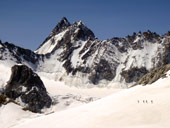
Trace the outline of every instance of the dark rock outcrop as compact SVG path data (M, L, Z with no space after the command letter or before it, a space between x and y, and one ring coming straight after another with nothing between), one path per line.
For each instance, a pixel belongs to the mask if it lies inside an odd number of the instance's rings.
M133 68L129 70L122 71L121 75L122 75L127 83L135 82L139 81L139 79L147 73L148 73L148 72L145 67L141 67L143 68Z
M0 95L0 106L3 104L7 103L6 102L7 97L5 95L1 94Z
M12 72L10 80L8 82L4 91L4 94L10 98L15 100L18 98L20 98L23 103L25 103L28 109L34 112L41 112L41 108L42 109L46 107L50 107L52 101L48 94L44 85L39 76L31 70L31 69L24 65L16 65L12 67Z
M4 94L0 94L0 108L1 106L1 105L5 105L9 103L13 103L18 105L18 103L13 100L9 98L5 95Z
M145 75L134 85L132 86L138 85L142 85L151 84L158 80L158 79L166 77L166 72L170 70L170 64L167 64L167 65L157 68L154 69L150 72Z
M107 61L103 59L104 60L101 59L99 64L97 64L94 68L94 70L89 77L89 80L94 84L98 84L99 81L104 79L107 80L111 81L115 76L115 72L112 72L110 65Z

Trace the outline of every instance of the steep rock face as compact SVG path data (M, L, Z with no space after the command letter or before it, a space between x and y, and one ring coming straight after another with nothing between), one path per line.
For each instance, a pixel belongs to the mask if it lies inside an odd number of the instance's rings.
M41 112L41 109L45 107L50 107L50 106L52 102L51 98L48 95L43 83L38 75L32 71L33 70L24 65L16 65L12 67L12 72L10 80L8 82L4 91L4 94L10 98L16 100L16 99L20 100L24 103L25 103L29 110L33 111L34 112Z

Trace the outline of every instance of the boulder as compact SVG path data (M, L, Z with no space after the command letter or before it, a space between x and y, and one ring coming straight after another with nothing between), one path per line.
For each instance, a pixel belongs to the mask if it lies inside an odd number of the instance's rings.
M14 100L23 102L30 111L37 112L41 112L41 109L50 107L52 103L52 101L46 90L46 89L42 81L38 75L31 70L33 69L31 69L25 65L16 65L12 67L12 73L10 79L7 83L6 87L4 91L4 94L10 98ZM20 100L15 100L18 99Z

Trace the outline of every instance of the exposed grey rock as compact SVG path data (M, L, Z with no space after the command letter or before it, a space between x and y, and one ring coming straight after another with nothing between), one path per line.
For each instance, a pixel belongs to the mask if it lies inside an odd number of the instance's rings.
M139 68L135 68L137 67L130 69L131 70L126 70L121 72L122 77L124 77L125 81L128 83L140 81L138 80L147 73L148 73L148 72L145 67Z
M45 107L49 108L52 102L51 98L49 97L45 87L39 76L35 73L31 69L24 65L16 65L12 67L12 73L9 81L8 82L4 91L4 94L10 98L14 100L15 100L18 98L20 98L22 102L26 104L28 109L34 112L41 112L41 108L42 109Z
M116 74L117 73L113 72L110 66L109 62L104 59L101 59L99 63L95 65L97 66L94 67L94 70L89 77L89 78L93 84L98 84L99 81L104 79L107 80L111 81L115 76Z
M141 84L142 85L151 84L155 82L156 81L161 78L166 77L166 72L170 70L170 64L167 65L153 69L153 70L142 77L135 85L140 85Z

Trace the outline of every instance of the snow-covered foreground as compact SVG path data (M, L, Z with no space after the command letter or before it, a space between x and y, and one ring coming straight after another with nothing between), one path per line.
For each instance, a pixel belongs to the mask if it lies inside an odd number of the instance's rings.
M72 86L72 87L65 85L64 82L57 81L51 80L42 76L41 77L41 78L45 85L47 90L51 96L52 94L53 96L57 94L58 95L72 94L88 96L100 98L111 94L114 93L116 93L124 89L107 88L100 88L96 87L90 88L76 87Z
M27 111L22 110L22 107L19 106L12 103L7 104L0 107L0 128L35 128L39 127L44 128L55 128L53 127L62 128L114 128L112 127L121 128L170 128L170 94L169 96L170 88L170 78L169 76L163 79L158 80L158 81L151 85L143 86L137 86L133 88L127 89L100 88L95 87L93 88L83 88L71 87L67 86L62 82L57 82L53 80L46 76L39 74L45 85L49 94L53 99L55 104L49 109L44 109L44 114L37 114ZM0 65L0 73L2 77L0 79L0 87L4 87L10 75L10 68ZM170 74L170 72L167 73Z
M7 128L12 127L26 121L30 119L37 118L41 116L49 115L51 113L55 113L59 111L68 109L82 105L83 105L106 96L112 94L112 93L116 93L122 90L123 89L96 88L98 87L90 88L83 88L71 87L66 85L62 82L57 82L53 80L49 77L45 76L40 73L41 74L39 74L44 83L49 94L52 98L54 103L51 108L42 110L45 112L42 114L37 114L27 111L22 110L22 107L17 105L13 103L8 103L10 104L0 106L0 128ZM9 79L10 78L11 72L10 66L6 66L1 64L0 67L0 76L1 74L0 83L0 89L4 88L4 87Z
M133 88L124 90L111 95L91 103L72 108L63 111L55 112L51 114L38 117L37 118L29 119L23 122L18 123L17 125L12 128L35 128L39 127L44 128L55 128L53 127L62 128L115 128L113 127L120 128L170 128L170 94L169 96L170 89L170 78L159 79L156 83L146 86L137 86Z
M75 87L73 86L71 87L64 84L64 82L62 82L51 80L48 78L41 76L41 74L39 74L44 83L49 94L53 99L56 104L54 104L51 108L46 111L50 112L54 112L67 109L91 102L112 94L115 93L119 92L123 89L107 88L96 88L98 87L90 88Z
M38 117L38 114L35 114L31 112L25 111L22 110L22 107L19 106L13 103L10 103L6 105L2 105L0 108L0 128L8 128L18 123L18 121L22 119L22 120L26 120L30 118L37 117Z

